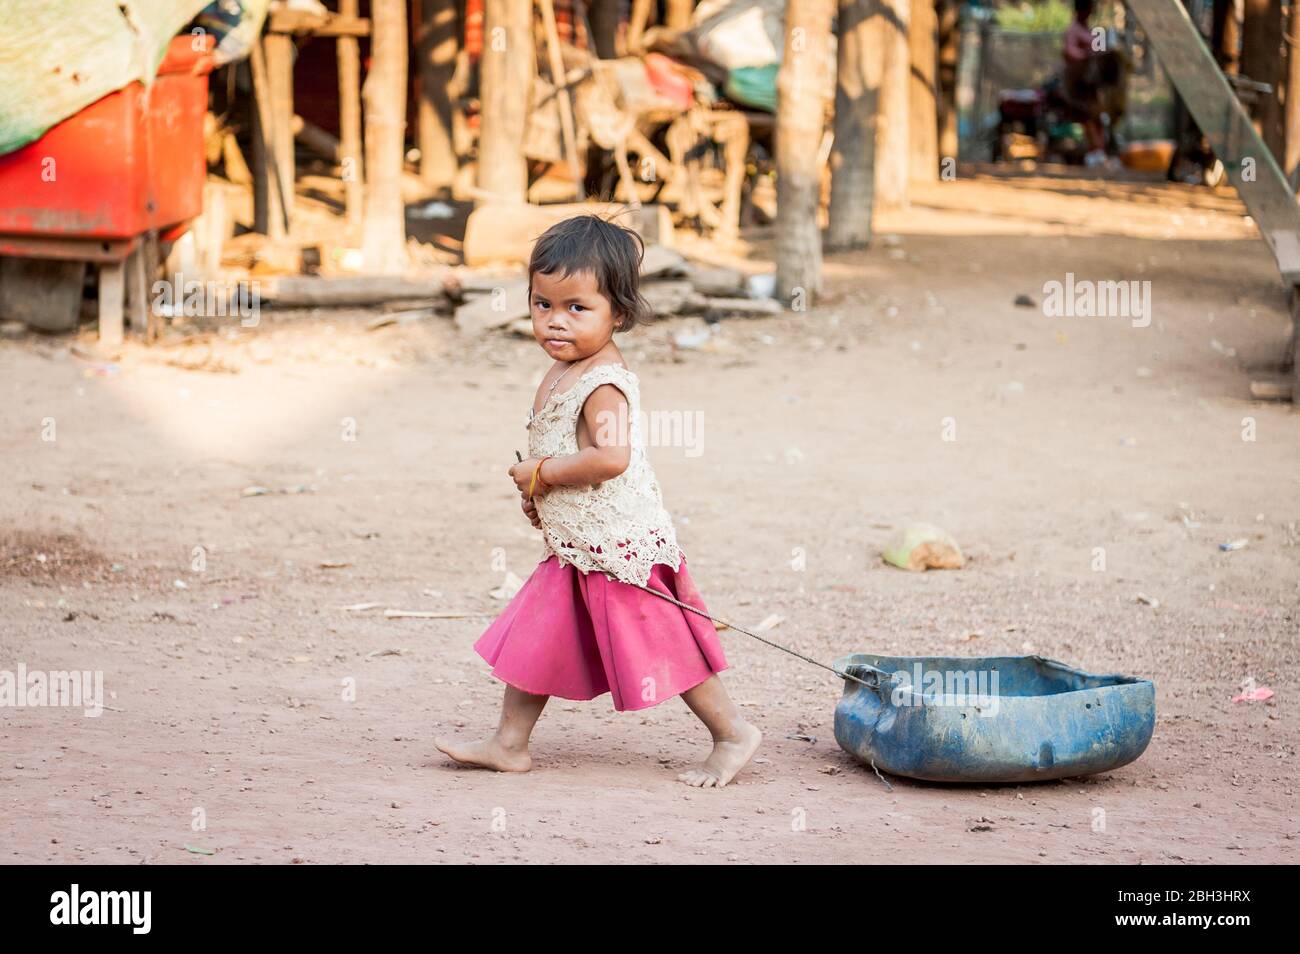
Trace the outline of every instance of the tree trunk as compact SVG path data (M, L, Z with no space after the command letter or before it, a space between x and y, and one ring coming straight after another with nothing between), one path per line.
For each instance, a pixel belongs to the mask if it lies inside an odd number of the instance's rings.
M910 174L912 179L925 182L936 181L938 173L938 133L936 76L937 70L937 43L938 21L936 10L936 0L912 0L909 27L910 73L909 94L910 113L908 123L910 147Z
M456 0L418 0L420 19L416 29L416 50L419 74L418 122L421 178L432 190L452 189L459 166L453 142L453 111L451 87L458 47L458 21Z
M882 66L878 115L875 197L878 209L897 209L907 205L907 187L909 179L910 144L908 126L910 107L910 84L909 17L911 0L874 0L875 18L882 21L883 33L881 54Z
M959 149L956 95L958 62L960 53L960 4L955 0L938 0L938 51L937 76L938 98L938 150L941 157L951 160L955 164Z
M371 66L364 84L366 182L363 235L363 256L367 270L378 273L403 271L406 265L404 208L400 188L404 162L404 141L407 94L407 49L406 6L404 0L371 0Z
M817 160L824 127L827 65L834 0L801 0L786 7L784 52L777 79L778 106L776 120L777 215L776 228L777 297L790 303L797 310L807 310L821 290L821 239L818 217L821 178Z
M873 17L874 0L839 0L836 93L834 115L834 140L830 158L832 177L829 210L828 247L838 250L864 246L871 241L875 183L876 133L878 102L881 78L880 20Z
M522 149L526 130L527 112L536 69L531 0L484 0L484 45L480 67L480 88L481 114L478 150L477 184L480 189L493 195L497 201L525 202L527 186L527 167Z
M1281 158L1284 150L1280 102L1278 92L1283 78L1281 48L1283 31L1280 0L1245 0L1242 43L1241 72L1250 79L1273 86L1273 93L1261 93L1254 109L1255 124L1275 157Z

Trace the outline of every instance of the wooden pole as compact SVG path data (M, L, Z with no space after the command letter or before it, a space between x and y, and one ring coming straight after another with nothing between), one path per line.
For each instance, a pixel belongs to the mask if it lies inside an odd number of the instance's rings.
M403 271L406 264L404 207L401 195L401 182L405 156L404 140L407 93L407 12L404 0L371 0L371 66L363 86L365 116L366 185L363 221L363 257L367 270L373 273L393 273Z
M477 185L481 191L492 195L499 201L525 202L527 187L527 168L522 149L532 86L536 71L531 0L484 0L484 45L480 67L481 114L478 153Z
M632 0L632 4L627 33L627 46L629 55L639 55L643 50L643 36L649 22L651 11L651 0Z
M957 0L938 0L938 48L937 79L938 111L938 149L940 157L948 159L955 163L959 149L956 97L957 73L960 50L960 26L959 22L960 4Z
M880 52L881 22L872 16L873 0L839 0L837 66L833 145L830 160L832 174L827 242L829 248L837 250L866 246L871 240L875 186L876 126L882 67Z
M910 116L908 121L910 152L909 172L913 180L925 182L936 181L938 173L937 39L938 23L935 0L911 0L911 14L909 25L910 74L909 91Z
M591 28L592 38L598 57L602 59L612 59L618 57L617 38L620 16L620 4L611 0L592 0L588 12L588 21Z
M826 106L824 94L834 0L801 0L786 7L784 52L777 78L778 101L775 131L777 179L776 261L776 295L800 311L810 308L822 288L822 248L818 219L821 177L818 156L824 128Z
M665 7L664 26L673 30L685 30L690 26L691 18L695 4L694 0L666 0Z
M1240 25L1236 15L1236 0L1213 0L1211 45L1216 61L1225 74L1237 74L1239 66Z
M1285 51L1287 76L1285 88L1284 118L1285 126L1285 153L1283 170L1294 192L1300 184L1300 6L1293 0L1289 10Z
M277 167L276 180L281 186L279 197L283 210L283 233L278 235L274 230L279 217L272 216L272 238L283 238L291 234L294 210L295 173L294 140L291 127L293 112L293 73L294 45L292 37L286 34L268 33L265 38L266 64L271 112L271 134L274 142L273 159Z
M124 286L125 265L123 261L103 262L99 267L98 276L98 327L100 344L107 348L118 348L123 342Z
M453 187L459 166L453 138L453 110L451 89L459 43L457 7L455 0L418 0L419 15L415 43L418 61L418 126L421 179L433 190L449 190Z
M344 187L347 229L350 245L360 242L363 218L364 170L361 143L361 87L359 41L354 36L339 36L336 41L336 53L339 82L340 153L339 163ZM340 16L356 19L358 13L358 0L340 0Z
M1281 45L1283 40L1281 0L1244 0L1241 72L1250 79L1272 85L1273 93L1261 93L1253 112L1256 127L1274 156L1280 159L1284 152L1281 105L1277 92L1283 80Z
M539 0L541 8L546 38L550 73L554 85L561 125L563 145L573 181L576 200L582 201L585 196L583 180L579 165L573 112L560 50L553 0Z
M909 126L910 100L910 70L909 25L911 0L874 0L875 16L882 21L883 35L881 52L883 72L881 78L878 114L875 195L877 209L897 209L907 205L910 150Z
M271 92L271 82L263 40L252 44L249 61L252 74L254 99L254 144L255 228L274 238L282 238L289 232L285 198L291 190L290 184L282 176L284 166L277 156L278 145L274 127L275 112Z
M144 242L142 242L129 254L124 266L124 277L126 296L126 313L131 334L138 339L146 341L150 340L150 315L152 311L149 277L146 273ZM178 298L183 298L183 289L176 289Z

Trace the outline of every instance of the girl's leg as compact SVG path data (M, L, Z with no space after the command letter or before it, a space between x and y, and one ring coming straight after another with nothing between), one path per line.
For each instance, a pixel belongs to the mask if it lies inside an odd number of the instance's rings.
M457 740L436 739L435 744L438 749L459 763L502 771L524 772L531 768L531 759L528 749L530 735L550 696L529 694L507 684L505 689L498 729L492 737L483 741L463 743Z
M714 744L712 751L703 763L693 767L678 776L679 780L695 787L724 787L752 757L757 749L762 737L760 730L745 721L727 693L720 678L715 674L706 681L682 694L682 699L710 731Z

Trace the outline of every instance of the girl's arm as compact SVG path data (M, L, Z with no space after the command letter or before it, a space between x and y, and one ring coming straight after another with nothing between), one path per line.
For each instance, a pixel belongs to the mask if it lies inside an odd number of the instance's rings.
M629 467L631 452L627 401L622 392L613 384L603 384L594 389L584 404L581 416L593 443L575 454L548 458L543 462L534 495L544 494L551 486L587 486L617 477ZM538 459L527 459L511 467L510 473L522 493L527 495Z

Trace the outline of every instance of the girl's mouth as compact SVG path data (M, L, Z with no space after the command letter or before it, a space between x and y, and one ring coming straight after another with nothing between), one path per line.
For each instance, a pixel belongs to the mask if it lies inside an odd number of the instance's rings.
M554 348L560 348L565 346L571 342L563 339L550 338L546 340L547 345Z

